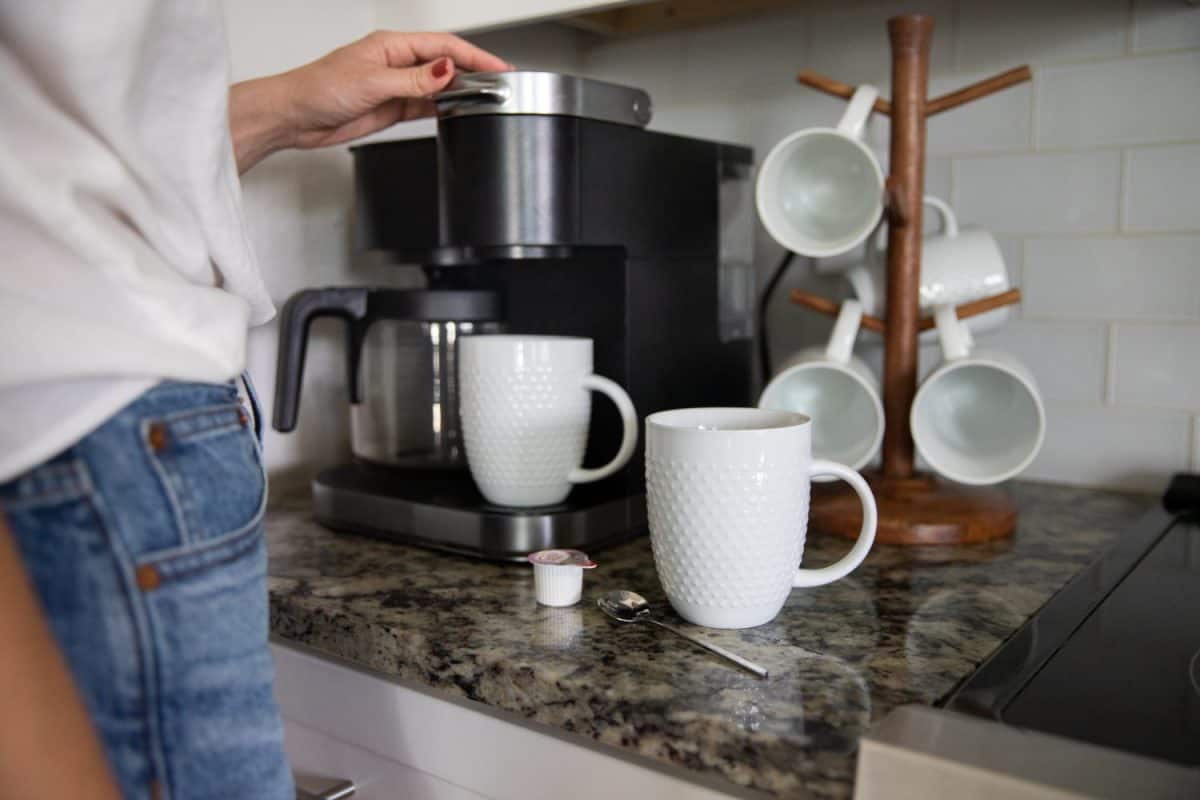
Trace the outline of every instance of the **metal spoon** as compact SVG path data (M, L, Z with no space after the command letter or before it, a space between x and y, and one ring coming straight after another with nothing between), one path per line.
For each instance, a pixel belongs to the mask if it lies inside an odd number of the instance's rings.
M723 648L664 623L652 617L649 603L641 596L631 591L619 590L608 592L597 600L598 607L610 617L624 623L647 622L665 629L737 664L763 678L769 677L767 669Z

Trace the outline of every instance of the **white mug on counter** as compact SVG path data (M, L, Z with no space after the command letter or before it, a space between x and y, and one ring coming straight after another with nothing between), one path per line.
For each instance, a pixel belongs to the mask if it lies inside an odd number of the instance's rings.
M844 578L861 564L874 542L877 512L871 489L858 473L844 465L811 458L812 423L806 416L789 411L743 408L692 408L650 414L646 422L646 479L650 537L657 571L671 606L687 621L714 628L747 628L767 623L780 612L792 588L819 586ZM850 483L864 508L860 535L848 554L834 564L816 569L800 568L808 523L810 480L816 475L830 475Z
M939 304L957 305L1002 293L1012 287L1000 248L991 233L979 227L960 228L953 210L941 199L925 195L923 203L938 212L941 223L940 233L923 238L918 304L922 314L931 314ZM868 239L863 263L850 268L844 273L867 315L886 317L886 257L878 239L886 234L882 226L879 232ZM1000 327L1012 314L1011 308L1005 307L970 318L968 328L977 333ZM926 338L936 336L931 330Z
M798 254L814 257L826 257L843 253L857 246L874 230L883 213L884 176L876 156L862 141L865 124L879 95L875 86L863 85L857 88L836 128L813 128L797 131L784 138L769 152L760 169L756 185L756 203L760 219L770 235L784 247Z
M462 428L469 469L483 496L493 504L515 507L549 506L564 501L573 484L597 481L614 473L628 462L637 444L638 419L628 394L615 382L593 374L593 341L587 338L559 336L474 335L458 341ZM623 421L623 436L616 455L607 465L594 469L581 468L590 420L590 389L607 395L617 407Z
M768 384L759 399L757 407L798 412L812 418L812 450L814 457L844 463L857 470L868 464L879 448L884 433L884 413L877 379L864 362L853 356L853 349L864 311L859 301L847 300L841 307L828 344L824 347L805 348L788 359Z
M1017 475L1033 461L1042 446L1045 433L1045 411L1031 372L1007 352L974 351L971 335L950 304L936 307L935 316L945 361L921 383L911 406L910 425L917 451L932 469L951 480L974 485L994 484Z

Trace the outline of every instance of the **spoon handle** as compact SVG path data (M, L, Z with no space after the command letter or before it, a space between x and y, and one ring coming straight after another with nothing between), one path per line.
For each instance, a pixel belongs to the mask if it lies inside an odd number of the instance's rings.
M762 678L768 678L767 669L728 650L699 637L694 636L679 629L650 617L645 617L646 621L671 632L694 643L699 646L733 662Z

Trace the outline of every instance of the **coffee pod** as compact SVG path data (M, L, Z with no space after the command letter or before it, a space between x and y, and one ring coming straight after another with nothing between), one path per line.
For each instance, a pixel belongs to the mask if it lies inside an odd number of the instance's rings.
M562 607L575 605L580 601L582 592L582 570L595 568L596 563L588 558L586 554L577 550L555 549L539 551L531 554L526 558L534 566L535 595L538 603L545 606Z

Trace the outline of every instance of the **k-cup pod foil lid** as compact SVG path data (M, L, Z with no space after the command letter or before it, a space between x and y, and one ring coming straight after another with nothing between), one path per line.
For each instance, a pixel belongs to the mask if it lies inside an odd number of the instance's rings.
M527 556L527 560L534 565L553 566L574 566L589 569L596 567L596 562L590 560L586 554L580 551L571 549L551 549L532 553Z

